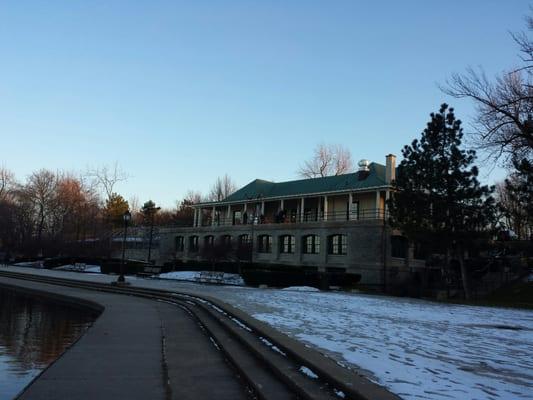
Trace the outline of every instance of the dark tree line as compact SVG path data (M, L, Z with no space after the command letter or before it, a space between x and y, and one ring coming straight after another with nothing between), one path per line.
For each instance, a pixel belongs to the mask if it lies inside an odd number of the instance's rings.
M131 211L133 218L131 224L139 226L192 226L194 216L193 205L202 201L221 199L235 191L235 185L227 174L215 182L208 197L204 198L200 193L191 191L172 208L159 208L152 200L146 201L142 207L137 208L134 201L129 202L121 195L115 191L117 184L128 178L116 164L113 168L105 167L97 168L82 176L43 169L34 172L23 182L19 182L12 171L4 167L0 167L0 252L16 256L29 257L67 255L82 255L105 256L110 254L110 238L123 227L123 216L126 211Z

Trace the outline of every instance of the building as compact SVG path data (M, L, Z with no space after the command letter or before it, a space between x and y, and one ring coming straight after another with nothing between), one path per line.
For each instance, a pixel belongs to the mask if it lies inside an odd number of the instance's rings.
M387 280L398 280L406 268L401 248L395 247L393 232L387 224L387 210L386 201L390 196L396 171L394 155L387 155L385 165L363 160L359 163L359 171L342 175L291 181L278 183L256 179L221 201L195 204L193 226L159 228L158 264L173 260L190 261L200 261L208 256L207 250L221 244L235 253L244 248L251 254L248 260L256 264L291 266L302 266L320 271L344 271L362 274L362 283L381 285Z

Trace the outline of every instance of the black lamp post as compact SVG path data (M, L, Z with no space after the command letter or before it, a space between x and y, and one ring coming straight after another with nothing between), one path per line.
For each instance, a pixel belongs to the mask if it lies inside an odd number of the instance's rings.
M154 221L155 213L161 209L161 207L152 207L149 209L150 217L150 230L149 239L148 256L148 260L147 260L150 265L151 262L151 250L152 246L153 236Z
M117 283L123 283L125 282L124 271L125 249L126 242L127 238L127 232L128 224L131 219L131 214L129 210L128 210L123 214L124 228L124 233L122 247L122 255L120 267L120 274L117 280Z

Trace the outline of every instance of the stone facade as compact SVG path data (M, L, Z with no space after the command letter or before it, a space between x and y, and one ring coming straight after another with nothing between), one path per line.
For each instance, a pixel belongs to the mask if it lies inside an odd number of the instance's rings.
M386 202L392 189L391 182L395 175L395 157L388 154L385 165L361 161L362 171L339 176L278 183L255 180L222 201L194 205L194 220L191 227L175 227L159 228L157 236L158 244L152 253L157 264L179 260L183 262L200 261L210 253L205 250L225 243L226 254L236 256L240 249L246 248L249 253L248 261L258 264L300 266L321 271L342 271L361 274L363 284L382 285L386 282L400 282L408 273L404 258L393 258L391 237L393 233L387 222L387 211ZM139 256L139 250L130 249L127 256Z

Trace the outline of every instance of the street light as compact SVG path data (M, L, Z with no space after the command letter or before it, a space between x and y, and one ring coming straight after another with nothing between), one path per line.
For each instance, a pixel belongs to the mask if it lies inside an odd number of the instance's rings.
M150 207L150 208L146 210L149 212L150 218L150 229L149 242L148 255L148 259L147 261L150 265L151 261L151 250L152 246L153 234L154 221L155 213L161 209L161 207L154 207Z
M127 211L123 214L124 228L124 233L122 247L122 255L120 267L120 274L117 280L117 283L125 283L124 270L125 250L125 246L127 238L127 232L128 224L131 219L131 214L129 210L125 210Z

